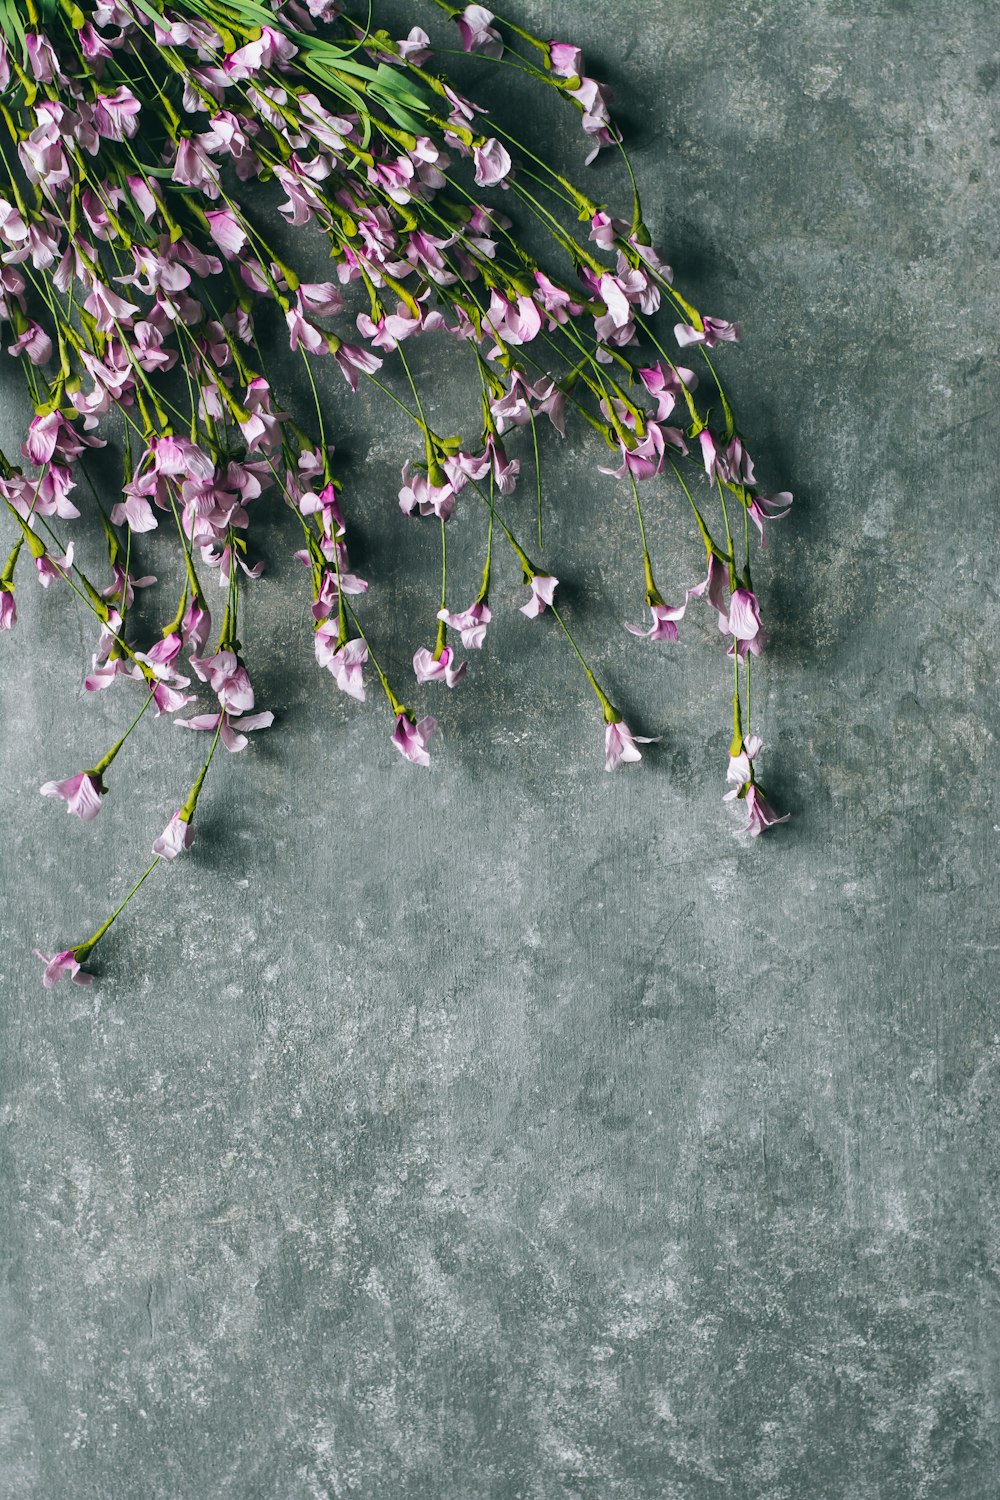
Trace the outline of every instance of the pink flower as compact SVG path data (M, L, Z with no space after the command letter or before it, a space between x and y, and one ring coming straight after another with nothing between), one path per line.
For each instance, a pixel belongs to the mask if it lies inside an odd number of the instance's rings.
M413 515L415 511L422 516L434 515L445 522L453 514L456 498L455 488L450 481L443 486L435 486L426 474L418 472L411 475L410 465L408 461L403 467L401 476L403 483L398 495L399 505L404 514Z
M417 723L409 713L403 712L398 715L396 725L392 737L392 743L407 760L414 764L426 767L430 765L430 758L426 748L428 742L435 732L437 727L436 719L427 715Z
M456 17L461 36L463 48L467 52L476 52L486 56L498 59L502 56L504 48L500 35L490 24L494 19L493 13L481 4L468 4L461 16Z
M772 520L782 519L787 516L793 501L793 495L789 492L779 492L771 496L755 495L750 497L747 508L750 516L760 532L762 546L766 548L765 522Z
M17 619L16 605L13 590L9 588L0 588L0 630L11 630L15 624Z
M365 702L365 688L363 680L363 668L368 660L368 648L363 639L356 638L337 646L336 642L339 636L339 627L336 621L328 620L319 626L315 633L315 651L318 663L330 671L339 689L360 702Z
M204 650L211 628L211 614L199 599L192 599L187 608L182 623L182 632L184 643L193 653L199 653Z
M483 145L474 147L473 152L475 163L475 180L478 186L494 186L503 181L511 171L512 165L511 157L501 143L494 138L489 138Z
M658 742L659 737L651 737L635 736L623 720L607 723L605 734L606 771L611 772L624 763L634 763L643 759L637 745Z
M582 78L584 73L584 62L582 53L578 47L568 43L552 42L549 49L550 54L551 70L556 76L566 78Z
M47 782L41 786L40 791L43 796L63 799L67 805L67 812L77 816L84 822L94 821L100 811L105 788L100 778L89 772L82 772L64 780Z
M547 606L553 606L554 593L559 581L556 577L550 575L534 574L528 581L528 585L531 591L531 596L527 604L520 607L520 612L531 619L540 616Z
M716 612L719 632L727 632L729 628L729 618L725 595L727 576L725 565L719 560L713 551L709 554L707 573L705 579L688 590L688 597L706 596L710 605Z
M697 330L693 325L679 324L675 325L674 332L678 343L683 347L695 344L703 345L709 349L714 349L719 342L738 342L741 330L741 325L706 316L703 320L703 330Z
M44 962L46 966L42 979L43 987L51 990L60 979L67 978L80 985L88 985L93 982L93 975L83 972L72 950L64 950L51 957L34 948L33 954Z
M165 829L152 843L152 852L161 858L169 861L190 847L194 838L194 830L191 822L182 819L180 811L174 813Z
M222 743L229 752L237 753L245 749L248 743L244 731L254 731L269 727L273 724L274 716L269 710L262 713L233 718L228 713L197 715L190 719L174 719L175 726L187 728L197 731L213 731L220 726L221 719L220 738Z
M48 588L54 580L67 578L69 569L73 564L74 543L70 541L65 556L61 559L52 558L48 553L34 559L39 581L44 588Z
M438 658L427 648L419 648L413 658L413 666L417 681L421 685L431 682L444 681L449 688L454 688L463 677L467 669L467 662L455 664L453 648L446 646Z
M789 821L790 815L778 816L754 782L746 790L745 798L748 821L746 827L751 836L756 837L770 827Z
M697 387L698 381L693 371L684 367L663 369L662 365L658 364L652 367L640 369L638 373L647 390L657 401L657 409L654 415L654 421L663 422L672 412L683 386L692 391Z
M218 698L221 707L228 714L238 714L251 710L254 705L254 692L247 672L234 651L224 648L211 657L203 658L191 657L191 664L200 679L209 683Z
M463 647L467 649L481 649L484 642L487 626L492 618L492 613L485 601L479 600L462 613L451 613L445 609L439 611L437 617L449 627L460 632Z
M421 68L432 55L427 33L415 25L410 31L407 37L398 42L399 53L402 58L413 63Z
M226 258L232 258L239 255L247 241L247 236L242 226L229 209L207 211L205 216L207 220L211 237Z
M368 351L356 346L342 342L333 352L334 359L351 388L352 392L356 392L360 374L372 374L381 368L382 361Z
M761 629L760 612L759 604L754 594L747 589L737 588L731 595L727 630L739 641L752 641L757 637Z
M95 105L93 124L99 136L120 142L135 135L139 125L140 103L127 87L119 87L114 93L99 95Z
M752 763L762 747L762 740L754 734L744 738L740 753L734 756L730 753L726 779L732 789L724 795L724 801L739 800L745 801L748 820L744 830L756 838L766 829L789 820L790 815L778 816L768 802L756 782Z
M679 636L676 622L684 617L688 601L686 597L684 604L676 607L670 607L661 602L650 606L653 619L653 623L650 629L644 631L641 627L626 624L624 628L632 634L656 641L661 640L676 642Z
M26 353L32 364L39 365L45 364L52 355L52 341L36 321L28 323L24 331L8 349L8 353L16 358L22 353Z

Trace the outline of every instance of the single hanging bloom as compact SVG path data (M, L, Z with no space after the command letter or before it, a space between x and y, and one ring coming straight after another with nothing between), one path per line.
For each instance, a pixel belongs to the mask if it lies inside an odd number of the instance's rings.
M152 852L159 857L169 861L190 847L194 838L194 831L192 823L182 819L180 809L171 818L167 826L152 844Z
M544 612L545 608L553 605L555 589L560 581L552 575L534 574L527 583L532 593L528 603L520 607L520 612L530 618L536 618Z
M678 344L684 347L691 345L703 345L708 349L714 349L719 342L738 342L741 331L740 324L706 316L703 320L703 327L700 331L692 325L678 323L673 330Z
M67 978L80 985L90 985L93 981L93 976L83 971L72 950L64 950L51 957L34 948L33 954L44 962L46 966L42 979L43 987L51 990L60 979Z
M642 758L638 745L658 742L660 737L647 737L634 735L628 725L622 719L606 724L605 739L606 771L611 772L623 764L639 762Z
M444 681L449 688L454 688L463 678L467 669L467 662L455 663L455 654L452 647L446 645L438 658L427 648L419 648L413 658L413 667L418 684L422 685L429 682Z
M748 820L743 830L756 838L768 828L789 821L790 815L778 816L766 799L761 788L756 783L752 762L763 746L759 736L751 735L744 738L739 755L730 754L726 778L732 789L723 796L725 801L740 800L745 802Z
M430 758L426 746L438 727L436 721L432 716L426 716L416 723L409 713L403 712L398 715L396 725L392 737L392 742L405 759L414 764L426 767L430 766Z
M464 50L497 59L502 57L504 48L500 34L490 24L494 19L493 13L481 4L468 4L461 15L456 17Z
M82 772L61 781L48 781L39 788L42 796L63 799L67 805L67 812L78 817L84 822L93 821L99 814L105 789L100 778L89 772Z
M671 607L662 602L650 605L653 623L648 630L629 624L625 624L625 629L633 635L655 641L663 640L675 642L680 638L676 622L683 618L687 607L688 600L686 597L683 605Z
M492 618L492 612L484 600L478 600L462 613L453 613L444 608L437 613L438 620L442 621L450 628L460 633L463 647L467 649L482 649L487 627Z

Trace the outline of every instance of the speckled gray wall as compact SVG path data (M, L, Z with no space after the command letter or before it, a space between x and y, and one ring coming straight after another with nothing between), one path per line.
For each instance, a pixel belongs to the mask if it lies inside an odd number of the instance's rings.
M642 649L622 632L640 597L626 499L593 471L593 447L550 448L548 549L580 637L637 729L665 736L643 765L607 778L588 687L553 631L518 616L519 576L503 560L492 636L472 679L445 704L433 772L410 771L393 751L377 703L355 712L315 669L288 534L277 517L261 530L269 571L254 593L244 637L260 695L280 722L207 788L196 848L155 880L105 943L94 988L43 993L31 948L84 937L140 864L195 760L191 739L154 725L131 745L98 826L82 828L36 792L117 734L121 702L82 694L90 626L52 593L22 589L20 629L0 642L4 852L3 1413L0 1491L5 1500L715 1500L993 1500L997 1492L998 1297L997 732L998 145L996 5L754 0L517 0L520 17L577 40L621 94L656 236L701 306L745 321L745 343L723 359L765 481L798 497L757 576L773 639L758 679L769 787L792 823L751 846L722 805L728 682L705 614L673 649ZM406 528L393 499L408 434L368 395L348 406L336 374L323 385L344 452L361 565L382 588L386 657L405 664L433 611L435 538ZM669 591L693 577L699 549L668 499L650 521ZM611 165L597 169L598 194L618 192ZM456 532L455 570L476 567Z

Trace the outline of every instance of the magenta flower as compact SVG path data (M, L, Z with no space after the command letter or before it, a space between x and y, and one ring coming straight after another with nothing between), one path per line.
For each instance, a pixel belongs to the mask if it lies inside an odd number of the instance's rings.
M43 987L51 990L60 979L67 978L80 985L90 985L93 981L93 976L83 971L72 950L64 950L51 957L34 948L33 954L44 962L46 966L42 979Z
M531 596L527 604L520 607L520 612L530 618L535 618L541 615L547 607L553 605L555 591L559 581L556 577L550 575L534 574L528 581L528 585L531 591Z
M84 822L94 821L100 811L105 790L101 778L89 772L82 772L64 780L47 782L41 786L40 792L43 796L63 799L67 805L67 812L78 817Z
M174 813L165 829L152 843L152 852L161 858L170 861L189 848L194 841L194 830L191 822L182 819L180 810Z
M0 630L11 630L16 623L17 617L16 605L13 590L9 588L0 588Z
M746 790L745 798L748 821L746 827L751 836L756 837L770 827L789 821L790 815L778 816L754 782Z
M466 674L467 662L455 663L455 654L453 648L446 646L438 658L427 648L419 648L413 658L413 666L417 682L422 685L431 682L444 681L449 688L454 688Z
M437 618L450 628L460 632L462 644L465 649L482 649L487 627L492 618L492 612L484 600L478 600L462 613L452 613L445 609L439 610Z
M611 772L623 764L639 762L642 758L638 745L658 742L660 737L651 737L635 736L623 720L606 723L605 738L606 771Z
M29 322L24 331L8 349L9 354L16 357L25 352L34 365L43 365L51 358L53 346L51 340L37 322Z
M438 727L436 721L432 716L426 716L416 723L409 713L403 712L398 715L396 725L392 737L392 743L407 760L414 764L426 767L430 765L430 759L426 746Z

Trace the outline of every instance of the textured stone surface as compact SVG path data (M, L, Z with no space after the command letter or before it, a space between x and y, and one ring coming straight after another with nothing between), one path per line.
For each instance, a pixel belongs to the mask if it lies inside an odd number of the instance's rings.
M6 898L3 951L4 1410L0 1496L20 1500L326 1500L353 1495L405 1500L985 1500L996 1495L998 1342L997 699L997 78L993 4L523 0L521 18L580 41L623 98L655 234L701 306L745 321L745 343L722 360L767 484L794 488L797 506L756 573L773 636L758 682L769 790L794 821L751 847L722 808L728 681L705 613L673 649L632 645L620 627L641 605L631 516L584 439L550 457L548 549L581 639L637 729L666 736L641 767L606 778L593 699L556 631L520 619L518 574L502 559L492 638L468 685L439 707L443 730L431 774L410 773L391 748L379 704L354 712L315 670L286 529L264 524L269 571L251 600L245 639L262 700L282 722L210 782L193 854L157 876L102 947L98 985L43 994L30 948L84 937L137 870L196 759L184 734L138 733L98 826L84 829L36 796L40 780L67 773L120 732L122 700L83 701L89 624L54 596L23 588L19 632L0 643ZM411 441L391 412L327 379L323 389L345 451L361 568L382 586L386 658L399 666L430 632L437 555L397 514L393 490ZM650 523L669 592L695 576L698 547L667 492ZM422 353L425 370L447 358L454 400L463 382L452 347ZM455 569L472 581L476 547L455 531ZM610 163L594 191L619 192ZM552 146L578 160L575 134Z

